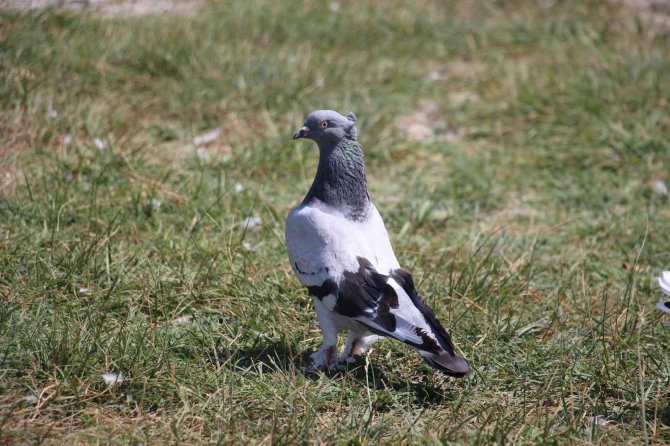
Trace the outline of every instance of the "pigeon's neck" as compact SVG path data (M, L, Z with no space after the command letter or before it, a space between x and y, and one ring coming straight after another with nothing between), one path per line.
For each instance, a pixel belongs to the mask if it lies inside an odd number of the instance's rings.
M349 139L343 139L333 147L320 147L320 157L317 172L312 185L303 203L311 202L315 199L342 211L349 218L356 220L364 220L368 213L370 204L365 173L364 156L361 146L357 141Z

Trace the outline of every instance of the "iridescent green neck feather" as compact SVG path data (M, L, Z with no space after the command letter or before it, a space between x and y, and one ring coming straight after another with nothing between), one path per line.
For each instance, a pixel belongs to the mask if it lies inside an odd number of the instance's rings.
M320 154L319 164L315 178L311 187L303 202L309 203L316 199L330 206L340 209L348 217L355 220L363 220L367 217L370 205L365 172L364 155L360 144L354 139L344 138L335 145L329 147L319 144Z

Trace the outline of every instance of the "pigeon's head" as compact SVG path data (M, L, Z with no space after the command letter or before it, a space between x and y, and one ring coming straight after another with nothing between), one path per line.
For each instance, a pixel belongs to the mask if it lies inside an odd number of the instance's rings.
M293 135L293 139L305 138L315 140L320 146L322 143L331 144L336 143L343 139L347 139L356 140L357 136L355 127L356 119L353 111L344 116L337 112L332 110L317 110L308 115L302 127Z

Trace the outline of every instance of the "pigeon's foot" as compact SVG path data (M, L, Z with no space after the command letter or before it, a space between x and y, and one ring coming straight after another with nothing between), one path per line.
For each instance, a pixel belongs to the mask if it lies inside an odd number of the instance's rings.
M313 362L310 368L313 371L321 370L322 371L326 371L338 368L338 363L336 353L336 346L324 346L318 351L314 353L310 356Z
M359 356L348 355L346 353L339 355L337 359L338 364L345 366L348 364L352 364L356 363Z

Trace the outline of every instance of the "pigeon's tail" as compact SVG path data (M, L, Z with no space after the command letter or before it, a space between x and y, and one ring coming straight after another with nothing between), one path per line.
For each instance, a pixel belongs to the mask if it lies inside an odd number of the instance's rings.
M468 361L460 356L452 355L445 351L438 353L433 353L417 349L418 353L422 356L426 363L427 363L436 369L441 371L453 377L463 377L470 371L470 367Z
M662 290L666 295L670 296L670 271L665 271L658 279L659 284ZM657 303L656 308L657 308L670 314L670 301L661 301Z

